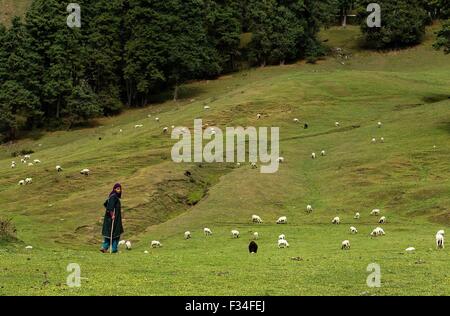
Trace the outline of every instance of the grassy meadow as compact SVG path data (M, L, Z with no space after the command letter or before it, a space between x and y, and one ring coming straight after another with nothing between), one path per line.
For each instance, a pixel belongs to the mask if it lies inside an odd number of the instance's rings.
M433 27L422 45L401 51L365 52L357 49L358 28L331 28L321 34L331 47L340 47L352 53L345 61L330 56L314 65L304 63L248 70L211 81L192 82L183 86L180 102L168 101L128 111L117 117L99 119L93 126L74 130L31 134L28 138L0 146L0 217L12 219L17 229L17 242L0 242L0 295L450 295L449 249L435 250L435 233L441 229L450 230L450 56L433 50ZM228 126L280 126L280 151L285 160L276 174L263 174L246 164L174 164L171 159L171 149L175 141L162 133L163 126L192 126L195 118L224 129ZM124 239L133 241L133 249L112 256L99 253L103 202L115 182L123 184ZM83 279L81 288L69 288L66 284L68 263L79 263ZM377 262L381 268L381 288L368 288L366 266ZM388 221L383 227L387 236L372 239L369 234L378 224L378 217L368 215L373 208L379 208ZM30 168L11 155L19 150L33 150L32 158L43 162ZM249 256L247 246L255 230L260 234L258 254ZM277 236L286 233L290 248L277 249ZM265 222L257 226L249 221L254 213L260 215ZM340 247L344 239L350 239L352 250L342 251ZM288 225L275 225L278 216L288 216ZM160 240L164 246L159 249L150 249L151 240ZM33 177L33 184L20 187L18 180ZM327 155L313 160L310 153L326 150ZM294 117L309 124L308 130L293 122ZM202 231L204 227L212 228L213 236L206 238ZM240 230L241 238L231 239L231 229ZM88 167L93 173L87 178L78 172ZM190 229L193 239L185 241L182 234ZM341 218L341 225L330 224L335 215ZM351 236L349 226L356 226L359 233ZM314 206L313 214L305 213L308 203ZM416 247L416 253L405 253L406 247ZM16 169L9 168L13 159L19 162ZM356 211L361 212L361 220L352 219ZM56 164L65 168L61 174L55 171ZM373 137L386 142L370 143ZM134 129L135 124L144 124L142 129ZM191 178L184 176L188 169L192 174Z

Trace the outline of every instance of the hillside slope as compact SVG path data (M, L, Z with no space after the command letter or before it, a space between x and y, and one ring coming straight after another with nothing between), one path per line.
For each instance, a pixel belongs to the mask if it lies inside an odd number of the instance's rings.
M431 36L424 45L403 51L387 53L357 53L344 62L330 58L316 65L299 64L246 71L212 81L195 82L184 87L181 103L169 102L131 111L117 117L101 119L95 128L50 133L0 147L0 216L12 217L18 228L18 236L23 242L35 246L32 252L1 249L0 276L5 282L0 294L113 294L120 290L122 294L240 295L411 294L450 294L449 252L434 250L434 233L450 226L450 166L448 162L450 151L450 57L431 50ZM232 164L174 164L170 158L170 149L175 142L161 132L164 126L184 126L192 128L194 117L221 128L228 126L279 126L281 130L281 155L287 160L276 174L262 174L245 164L239 168ZM102 268L113 260L97 252L103 201L115 181L124 184L125 237L133 242L136 249L114 256L115 265L107 272ZM10 170L11 153L30 148L43 163L32 167L20 166ZM77 290L65 288L66 264L78 262L87 281ZM366 288L367 265L375 262L381 265L384 285L378 289ZM385 238L371 239L368 234L378 225L377 218L368 215L373 208L380 208L388 220ZM255 229L260 233L258 256L248 256L246 247ZM277 235L286 233L290 249L280 250L276 247ZM266 222L256 227L249 222L252 214L259 214ZM342 252L339 246L344 239L351 239L352 251ZM277 216L288 215L289 225L274 225ZM26 177L33 177L33 185L21 187L16 184ZM163 248L150 250L149 241L162 240ZM242 239L231 240L230 229L240 229ZM215 234L206 240L202 234L203 227L210 227ZM312 161L311 152L328 151L326 156ZM78 173L82 168L90 168L93 174L86 178ZM43 285L43 276L35 273L36 269L46 272L50 282ZM309 124L307 131L293 121L294 117ZM185 242L182 236L187 229L193 233L193 239ZM341 216L342 225L333 227L330 219ZM404 254L404 248L416 246L416 254ZM372 137L385 138L385 143L371 144ZM359 235L349 235L350 225L358 227ZM306 204L314 205L313 215L305 212ZM62 165L65 171L57 175L55 165ZM352 219L356 211L361 212L361 221ZM193 174L192 179L184 175L187 169ZM135 129L134 124L144 124L143 129ZM109 278L111 271L121 279ZM337 120L341 123L340 129L333 126ZM376 126L378 121L384 122L381 129Z
M11 19L15 16L23 16L25 13L27 9L31 4L32 0L0 0L0 24L7 25L11 22Z

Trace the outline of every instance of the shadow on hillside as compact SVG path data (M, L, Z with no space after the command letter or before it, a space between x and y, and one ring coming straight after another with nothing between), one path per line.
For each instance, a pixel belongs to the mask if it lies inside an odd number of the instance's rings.
M188 86L184 85L179 88L179 95L178 99L179 101L183 101L183 99L193 99L198 96L207 92L207 90L201 87L197 86L193 87L194 86ZM149 105L153 104L154 103L162 103L173 100L174 93L175 92L171 89L160 93L153 96L149 99Z
M429 103L428 104L441 102L448 99L449 101L450 99L450 95L442 94L436 94L428 96L427 96L422 99L425 103Z

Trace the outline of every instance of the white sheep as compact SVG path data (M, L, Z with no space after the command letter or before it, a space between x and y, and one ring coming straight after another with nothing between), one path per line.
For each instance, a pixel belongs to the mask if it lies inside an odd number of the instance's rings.
M11 164L11 168L14 168L12 169L16 168L16 164L14 160Z
M287 224L287 217L285 216L283 216L279 218L276 222L276 224Z
M127 250L131 250L132 249L132 245L130 241L126 241L125 245Z
M280 157L277 159L278 163L284 163L284 159L285 161L284 157Z
M118 244L118 246L122 246L126 244L126 241L124 240L120 240Z
M162 247L162 244L158 241L155 240L151 242L151 247L154 248L158 248Z
M294 120L294 123L299 123L300 122L298 118L294 118L293 122Z
M86 168L86 169L81 170L80 173L81 174L87 176L91 175L90 174L90 170Z
M282 239L278 240L278 248L289 248L289 244L285 239Z
M374 144L377 142L376 138L372 138L371 142Z
M335 122L335 126L338 127L340 127L340 122Z
M286 238L285 234L281 234L280 236L279 234L278 240L286 240Z
M163 129L163 133L166 134L168 133L169 129L168 127L164 127Z
M307 205L306 210L308 213L309 213L313 212L313 208L312 205Z
M39 164L42 162L40 160L36 159L32 162L34 162L34 164Z
M255 223L259 223L257 224L263 223L263 222L260 216L256 215L252 215L252 222Z
M382 122L378 122L377 126L378 124L378 128L381 128L382 126Z
M257 167L257 164L254 162L251 163L251 168L254 169L258 168Z
M360 219L360 214L361 213L357 212L354 217L354 219Z
M143 125L141 124L137 124L139 125L135 125L134 129L135 127L135 129L139 128L143 128Z
M206 110L209 110L210 108L210 106L204 106L205 111Z
M370 215L375 216L379 216L381 212L380 209L373 209L370 214Z
M190 231L186 231L184 234L184 239L186 240L191 239L191 232Z
M159 122L161 120L157 117L156 116L155 121Z
M24 159L27 160L31 159L31 155L26 155L25 154Z
M351 228L350 226L350 230L352 234L357 234L358 232L358 231L355 227L352 226Z
M437 233L437 234L444 235L445 235L445 231L443 230L439 230Z
M18 184L18 185L22 186L25 185L25 180L20 180Z
M25 164L26 162L27 161L23 158L21 158L21 163Z
M376 237L385 235L385 233L383 229L379 227L378 227L372 231L371 235L372 237Z
M258 240L259 238L259 233L258 232L254 232L253 235L254 240Z
M30 250L34 249L33 248L32 246L26 246L25 249Z
M32 178L26 178L25 180L25 184L28 184L26 185L31 184L32 184L33 180Z
M335 217L332 221L332 225L333 224L337 225L340 224L340 218L339 217Z
M436 237L436 245L437 249L444 249L444 242L445 240L444 235L440 234L437 234Z
M409 252L414 252L416 249L413 247L409 247L405 249L405 251L411 253Z
M386 217L384 216L379 219L379 224L385 224L386 222Z
M57 172L62 172L63 170L61 166L59 165L58 164L55 168Z
M317 157L316 153L313 152L311 155L312 159L316 159L316 155Z
M384 143L385 141L384 137L381 137L380 139L381 143Z
M32 163L28 163L28 167L34 166L34 164Z
M257 119L261 119L262 115L261 117L261 114L257 114Z
M350 241L348 240L346 240L342 242L341 247L342 250L350 250Z
M236 230L232 230L231 232L232 238L239 238L240 234L240 232Z
M212 235L212 231L208 228L204 228L204 232L205 236L211 236Z
M324 150L321 151L321 155L322 157L326 156L326 151Z

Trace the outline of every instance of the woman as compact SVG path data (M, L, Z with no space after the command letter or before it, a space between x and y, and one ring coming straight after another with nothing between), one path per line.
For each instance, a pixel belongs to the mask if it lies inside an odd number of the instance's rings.
M117 254L118 248L118 244L120 239L120 235L124 232L122 224L121 209L121 203L120 201L122 193L122 186L118 183L114 185L113 189L108 198L105 202L104 205L106 209L103 226L102 233L104 240L102 247L101 252L107 253L110 246L112 247L112 252ZM111 235L112 237L112 245L111 242Z

